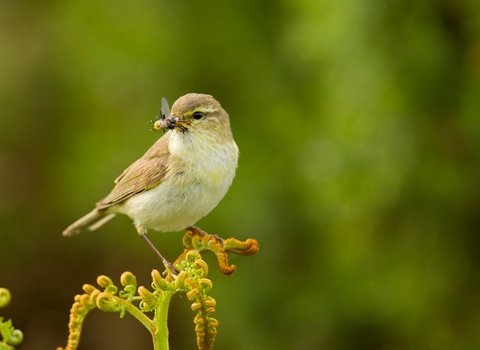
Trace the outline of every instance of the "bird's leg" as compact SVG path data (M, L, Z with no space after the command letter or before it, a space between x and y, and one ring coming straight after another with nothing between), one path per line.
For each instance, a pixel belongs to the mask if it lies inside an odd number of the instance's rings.
M187 230L192 232L193 235L205 236L212 237L219 241L223 247L224 242L223 238L222 238L217 235L213 235L206 232L202 230L195 226L189 226L191 227L187 227Z
M166 269L171 271L170 272L175 276L179 274L179 271L173 266L174 265L167 260L166 260L160 252L153 244L148 238L146 233L140 233L139 231L140 236L150 247L162 261Z

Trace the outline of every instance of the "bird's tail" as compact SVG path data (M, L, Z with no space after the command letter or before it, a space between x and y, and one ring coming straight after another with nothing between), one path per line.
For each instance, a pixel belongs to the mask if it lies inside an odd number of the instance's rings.
M91 231L95 230L111 219L116 215L114 214L108 214L103 211L99 211L98 209L94 209L94 210L84 216L72 224L67 228L63 232L63 236L71 236L79 233L85 229L87 229Z

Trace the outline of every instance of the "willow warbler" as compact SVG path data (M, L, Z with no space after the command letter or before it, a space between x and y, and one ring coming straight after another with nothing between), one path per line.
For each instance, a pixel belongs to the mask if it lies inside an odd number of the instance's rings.
M189 228L215 208L230 187L236 172L239 151L232 135L228 114L212 96L203 94L191 93L179 98L173 105L170 112L166 100L162 100L162 114L153 126L155 130L168 131L139 159L132 164L116 179L114 188L106 197L98 202L95 209L72 224L63 233L64 237L80 233L83 229L95 230L118 214L124 214L132 219L139 235L150 245L161 258L168 268L168 263L146 237L148 229L172 232Z

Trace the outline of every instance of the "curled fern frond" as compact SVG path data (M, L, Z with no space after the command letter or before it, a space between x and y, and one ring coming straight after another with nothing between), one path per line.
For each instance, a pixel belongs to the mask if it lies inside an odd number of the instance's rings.
M11 295L8 289L4 288L0 288L0 308L7 306L10 302L11 299Z
M131 301L135 299L135 295L137 290L137 283L136 276L132 274L133 273L127 271L122 274L120 280L123 287L124 285L124 289L119 292L119 296L124 299Z
M97 278L97 283L100 287L104 288L104 292L109 294L112 295L116 295L118 291L118 290L117 286L114 285L112 280L108 277L103 275Z
M4 317L0 317L0 350L15 350L14 346L19 345L23 340L23 334L21 331L14 328L11 320L4 321ZM11 297L10 291L4 288L0 288L0 307L5 307L10 303Z
M178 277L175 279L170 274L165 278L162 277L161 273L157 270L153 270L151 274L153 282L152 283L152 288L157 291L175 291L176 287L176 284L171 282L175 280L177 281L181 274L181 272Z
M229 265L228 258L228 252L234 253L240 255L253 255L258 251L259 247L258 241L254 239L247 239L245 242L232 238L225 240L215 235L211 235L203 231L196 227L190 227L189 231L185 234L183 241L185 249L184 254L191 250L195 250L199 252L210 251L215 254L221 272L226 275L230 275L234 273L236 269L236 265ZM179 259L184 259L181 255Z
M151 292L146 288L142 286L137 290L142 301L140 303L140 310L144 312L149 312L155 310L159 302L159 298L156 294Z
M201 252L210 251L216 255L220 271L228 275L234 272L236 267L228 263L228 252L243 255L253 255L259 248L257 240L249 239L244 242L232 238L225 240L217 236L207 234L196 227L191 227L184 237L184 251L173 265L180 271L178 275L167 274L164 278L158 270L153 270L151 275L152 279L152 291L142 286L137 288L137 279L131 272L124 272L119 280L124 289L119 289L108 276L99 276L96 280L101 289L86 283L83 287L85 294L76 296L71 310L69 328L70 332L67 346L64 350L77 350L84 319L91 309L97 308L105 312L118 312L122 318L128 312L141 322L150 332L152 336L155 350L168 349L168 332L167 323L169 303L174 294L183 292L192 303L191 309L196 313L194 320L198 350L209 350L213 348L217 333L218 322L213 316L217 302L209 294L213 286L212 281L207 278L209 268L201 256ZM153 312L153 318L146 317L145 312ZM0 303L2 297L0 293Z
M187 275L181 284L177 284L180 290L188 292L185 294L189 300L193 301L191 308L197 313L194 319L195 326L195 330L197 337L197 345L199 349L212 349L214 344L217 332L218 321L211 316L215 311L216 300L206 294L213 288L213 283L206 277L208 273L208 265L202 260L199 251L192 250L185 253L185 259L180 262L178 266L185 271Z
M122 301L122 299L113 295L109 293L103 292L104 293L100 293L96 301L97 308L105 312L116 312L120 313L120 318L124 318L126 310L125 307L121 301Z
M247 256L255 254L259 249L259 244L257 240L253 239L248 239L244 242L234 238L230 238L224 241L224 248L226 252L230 252L239 255Z

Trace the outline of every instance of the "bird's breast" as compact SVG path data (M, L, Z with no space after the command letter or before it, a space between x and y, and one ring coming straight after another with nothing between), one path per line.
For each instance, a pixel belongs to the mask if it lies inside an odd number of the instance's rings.
M179 133L172 135L169 141L169 149L170 153L166 175L159 185L130 199L127 204L127 214L138 224L160 231L178 231L192 225L211 211L225 195L234 178L238 159L238 149L233 139L220 141L200 135L185 135Z
M169 142L169 146L171 162L170 163L172 172L186 179L195 179L204 183L214 185L220 181L228 180L232 181L237 166L238 156L238 148L232 138L227 139L217 137L215 133L201 132L178 132L173 134Z

